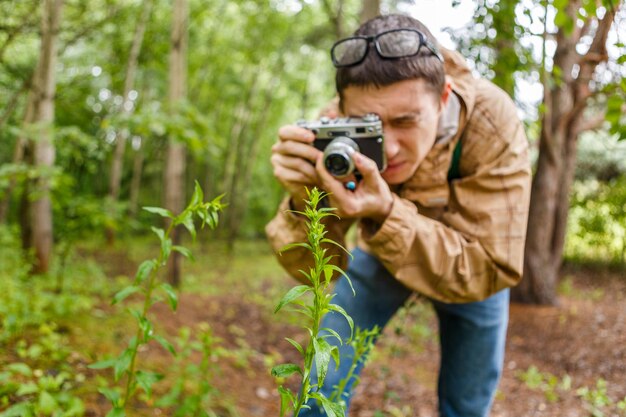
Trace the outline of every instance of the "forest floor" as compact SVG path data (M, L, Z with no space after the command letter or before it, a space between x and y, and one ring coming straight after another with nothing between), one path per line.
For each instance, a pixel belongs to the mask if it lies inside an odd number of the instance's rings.
M626 416L626 279L624 273L607 269L571 265L564 267L559 291L559 305L552 307L511 304L504 372L492 410L492 417L551 416L555 417ZM282 312L274 316L273 309L282 295L294 284L278 266L264 244L250 242L237 246L234 258L204 247L194 250L199 261L185 265L185 282L180 298L178 310L174 313L163 303L154 305L152 318L160 330L173 339L183 327L197 329L200 323L208 323L219 340L218 358L214 358L216 372L206 376L217 390L213 396L213 404L219 416L277 417L279 404L277 383L268 371L275 364L299 361L299 355L283 338L303 339L305 335L296 318ZM436 383L439 355L436 317L429 303L416 298L397 314L385 330L373 352L353 399L350 417L415 417L436 416ZM83 322L81 329L70 330L76 361L85 363L121 352L134 323L127 312L110 306L104 298L94 310L93 318ZM96 260L108 277L133 276L138 255L123 249L81 254ZM149 345L141 354L140 366L163 370L173 362L172 356L158 345ZM87 416L104 416L110 407L108 401L93 390L86 390ZM138 406L136 415L172 415L168 409ZM86 384L109 376L106 371L85 370L87 378ZM163 388L156 388L156 396L162 395L170 381L166 378ZM204 263L199 253L205 253L212 261Z

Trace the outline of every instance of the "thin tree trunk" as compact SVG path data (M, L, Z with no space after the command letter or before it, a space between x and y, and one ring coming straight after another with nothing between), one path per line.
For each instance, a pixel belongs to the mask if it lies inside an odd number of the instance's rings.
M186 59L187 45L187 31L188 9L187 0L175 0L173 13L169 78L169 101L171 110L175 111L177 104L186 97L186 83L187 63ZM175 138L170 138L168 145L165 174L165 207L177 215L183 209L185 188L184 183L186 150L182 143L177 142ZM180 286L182 256L177 252L172 252L168 269L168 281L175 286ZM179 245L181 239L179 227L171 233L173 245Z
M0 202L0 224L7 222L9 205L14 188L16 184L16 178L11 178L7 187L3 194L2 199ZM15 146L12 160L13 164L18 164L24 161L24 157L28 143L28 138L23 134L18 137ZM23 122L24 126L31 124L34 116L34 104L35 97L32 91L27 98L27 103ZM26 246L25 241L22 246Z
M323 0L323 5L332 26L336 39L339 39L345 36L344 25L344 6L345 0L339 0L335 1L327 0ZM336 8L332 5L336 3L337 4Z
M380 0L363 0L362 6L359 19L361 24L362 24L375 17L380 14Z
M269 117L274 92L280 81L279 76L274 76L270 81L269 85L266 87L262 103L262 109L253 132L247 134L248 139L242 148L246 152L241 152L238 158L238 166L240 167L233 179L229 193L231 197L229 211L229 215L226 220L227 234L227 247L229 252L232 252L242 224L247 206L247 202L249 195L248 191L251 187L251 180L253 168L257 158L261 142L260 138ZM273 74L279 74L278 69L283 65L283 61L279 59L272 71Z
M576 145L582 126L590 125L583 120L583 112L591 95L589 87L596 66L607 59L606 46L607 37L616 10L609 10L598 23L595 35L587 53L581 56L576 53L576 45L584 32L581 28L576 36L564 35L561 31L556 35L557 46L554 58L554 67L561 69L562 79L557 80L551 89L544 92L544 102L546 109L542 122L538 163L532 186L524 267L524 278L518 287L512 293L514 300L524 302L540 304L557 304L556 291L564 246L569 202L569 193L574 176L576 157ZM575 18L580 3L576 1L567 4L567 13ZM572 70L575 65L579 65L578 77L573 77ZM544 86L548 86L544 79Z
M138 149L135 150L133 161L133 171L131 180L130 191L129 213L131 218L135 219L137 215L139 198L141 183L144 155L143 151L144 147L143 143L140 144Z
M133 104L129 97L130 93L134 88L139 55L142 47L145 30L152 8L153 0L144 0L143 6L139 20L135 29L127 64L123 94L124 102L121 111L129 115L133 109ZM123 169L123 164L127 138L127 131L123 130L118 136L111 165L111 170L109 188L109 199L112 206L118 201ZM106 231L107 241L111 244L114 239L114 228L108 227Z
M34 111L35 113L34 122L40 124L40 135L34 144L33 153L33 164L41 172L34 184L37 197L32 203L32 240L35 251L35 258L34 273L46 273L49 269L53 248L52 215L49 174L41 171L51 170L55 159L55 153L52 128L54 121L54 98L56 87L55 77L56 55L56 45L63 1L59 0L45 0L43 4L44 9L42 20L42 39L37 74L34 85L35 99Z

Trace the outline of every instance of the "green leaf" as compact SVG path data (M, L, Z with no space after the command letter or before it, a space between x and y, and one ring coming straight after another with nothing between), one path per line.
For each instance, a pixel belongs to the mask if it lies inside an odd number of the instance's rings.
M98 389L98 393L99 391L104 397L108 399L111 404L115 407L120 405L121 395L118 390L110 388L104 387Z
M133 353L133 349L127 348L117 359L114 364L113 369L114 367L114 378L117 382L123 374L129 369L131 362Z
M172 344L168 341L162 336L157 334L151 336L151 339L155 340L163 347L167 350L171 352L175 357L176 355L176 351Z
M300 285L295 287L294 287L287 292L283 297L275 309L273 313L277 313L281 308L290 303L309 291L311 291L311 287L307 285Z
M319 393L314 393L312 396L320 401L325 412L327 417L345 417L345 411L342 405L338 403L333 402L326 398L323 394Z
M114 296L111 304L114 305L120 302L126 298L134 293L138 292L142 290L142 288L134 285L125 288L120 291Z
M330 354L331 352L331 356L335 362L335 368L338 369L340 364L340 355L338 346L332 346L331 349Z
M161 241L161 243L162 259L167 260L169 257L171 252L172 246L172 240L168 238L167 238Z
M289 244L280 249L279 254L281 254L286 251L299 247L305 248L307 250L312 252L314 250L313 249L308 243L298 242L299 243L295 243Z
M135 283L138 284L142 283L149 275L156 266L158 262L154 259L150 259L145 261L140 264L137 270L135 277Z
M88 368L93 369L103 369L110 368L114 366L117 360L118 359L107 359L109 360L104 360L96 362L92 364L88 365Z
M154 227L151 227L151 230L159 237L160 241L163 241L165 238L165 232L163 229Z
M290 338L285 338L288 342L296 348L300 354L304 355L304 350L302 346L296 341Z
M40 412L47 414L51 414L56 411L59 406L56 400L51 394L46 391L42 391L39 395L38 406Z
M143 210L148 211L148 212L160 215L162 217L170 218L173 219L174 217L173 213L170 211L166 209L157 207L143 207Z
M280 386L278 389L281 398L280 413L280 417L283 417L288 408L294 408L296 401L296 399L293 393L287 388Z
M105 417L124 417L126 416L125 412L123 408L116 408L118 407L114 408L107 413Z
M9 371L15 374L19 374L27 377L32 375L32 371L31 369L27 364L18 362L16 363L7 364L6 369Z
M144 391L147 395L149 399L152 394L152 385L157 382L163 379L163 375L151 372L141 371L141 370L136 372L135 376L138 384Z
M331 346L323 338L319 338L315 337L317 338L313 338L313 344L315 351L315 363L317 368L318 376L318 387L322 387L327 374L331 356Z
M181 246L176 245L172 246L172 250L173 250L180 253L185 257L191 260L194 260L194 258L191 251L188 249L182 246Z
M272 367L271 374L274 377L282 378L286 378L290 376L295 373L303 374L301 369L299 365L289 363L283 364Z
M30 381L20 385L19 389L17 390L16 395L21 396L33 394L39 392L39 387L34 382Z
M169 305L173 311L176 311L178 303L178 298L177 294L175 290L170 284L166 283L162 283L159 287L160 288L166 293Z
M145 343L148 341L153 332L153 326L151 322L149 321L147 317L140 317L138 320L142 336L142 342Z
M194 240L195 240L196 236L196 232L195 225L193 219L193 214L190 212L186 212L184 216L184 217L179 220L179 224L183 224L183 225L189 232Z
M335 337L341 345L342 343L343 345L343 341L340 335L334 330L330 328L327 327L320 330L330 333L327 335L322 336L325 338L331 337Z
M343 308L338 305L334 304L330 304L329 307L330 310L339 313L344 316L348 322L349 325L351 330L351 334L350 338L351 340L352 336L354 329L354 325L353 320L346 312Z
M31 403L25 402L21 402L10 407L1 413L0 414L1 417L30 417L34 416L33 409L32 411L33 406Z
M196 179L194 186L194 192L191 199L189 206L194 206L203 202L204 197L202 189L197 180Z

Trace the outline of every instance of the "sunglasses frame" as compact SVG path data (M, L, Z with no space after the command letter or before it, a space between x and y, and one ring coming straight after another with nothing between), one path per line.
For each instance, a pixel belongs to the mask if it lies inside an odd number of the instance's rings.
M410 57L418 55L423 45L435 56L443 62L443 57L434 44L428 40L426 36L421 32L415 29L409 28L398 28L382 32L378 34L370 36L354 36L342 39L334 43L330 52L333 65L338 68L354 66L358 65L364 61L369 51L370 45L373 43L379 56L384 59L397 59ZM408 32L406 31L417 33L420 41L420 43L415 53L411 54L393 57L387 57L382 53L378 39L382 36L396 32ZM367 42L363 55L359 60L349 64L341 64L335 57L335 48L339 45L347 41L357 39L362 39Z

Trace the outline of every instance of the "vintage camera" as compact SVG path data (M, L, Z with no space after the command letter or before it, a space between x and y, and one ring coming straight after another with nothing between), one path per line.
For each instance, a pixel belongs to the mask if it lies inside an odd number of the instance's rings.
M312 131L316 137L313 144L316 148L324 152L324 164L329 173L338 178L342 178L354 173L356 177L360 176L356 169L352 156L355 151L359 152L375 161L381 173L386 167L386 160L384 150L384 144L382 124L377 114L368 114L361 118L355 118L351 117L331 119L325 116L316 121L300 121L297 125Z

